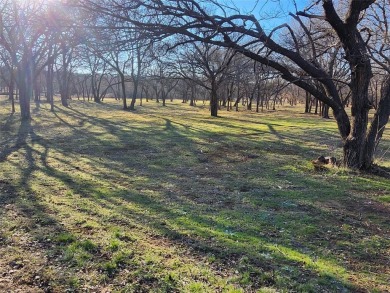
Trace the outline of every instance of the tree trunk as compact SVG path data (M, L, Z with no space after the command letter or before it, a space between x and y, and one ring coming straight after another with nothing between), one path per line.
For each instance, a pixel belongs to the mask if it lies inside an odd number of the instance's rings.
M315 100L315 109L314 114L318 114L318 112L319 102L317 98Z
M388 77L383 88L381 98L378 104L378 109L374 116L373 120L370 126L367 136L365 146L363 153L363 157L362 166L364 169L368 169L372 166L376 149L378 144L381 139L386 126L389 120L390 110L390 77Z
M247 110L252 110L252 101L253 97L252 95L247 105Z
M37 75L34 79L34 101L37 103L41 102L40 101L40 90L39 79L38 81L39 77Z
M351 62L351 66L354 70L351 75L351 90L352 94L351 99L352 103L351 114L351 131L345 142L343 150L344 152L344 166L354 169L361 169L369 167L364 163L373 160L373 154L365 154L366 148L368 117L368 113L371 107L368 95L370 79L372 75L371 70L371 65L369 60L363 56L358 57L352 56L354 62Z
M91 79L91 90L94 101L94 102L99 103L101 103L101 97L100 93L101 87L101 83L103 76L103 74L101 74L98 78L96 73L93 73Z
M236 108L236 112L238 112L239 108L239 106L238 108L241 99L240 88L239 86L237 89L237 98L235 102L234 107Z
M64 41L61 42L62 56L62 67L60 71L58 76L61 80L58 80L60 89L60 92L61 102L63 106L68 107L68 101L70 98L70 78L71 74L70 69L70 65L72 58L73 52L72 48L67 45Z
M21 63L18 67L18 78L19 96L19 100L22 120L31 120L30 102L33 92L32 66L31 62L31 58L29 58L30 54L26 53L25 59Z
M222 95L221 100L219 100L220 109L222 107L226 107L227 103L226 97L224 95L223 97Z
M31 119L30 105L30 101L32 96L33 91L32 93L31 79L28 77L29 73L25 73L23 74L26 79L23 79L23 75L19 83L19 99L21 115L22 120L27 120Z
M61 75L62 76L61 80L62 79L59 84L60 84L60 92L61 102L64 107L68 107L69 106L68 102L69 96L69 85L68 81L67 72L66 68L63 68L63 71Z
M134 88L132 96L131 104L130 105L129 110L135 110L136 96L137 98L138 88L138 78L134 80Z
M193 84L191 87L191 93L190 102L190 106L195 106L195 101L194 103L195 97L195 90Z
M239 110L239 104L241 100L241 97L239 96L237 96L237 98L233 106L233 108L234 106L237 113Z
M322 117L326 119L330 119L329 114L329 106L325 104L323 104L322 109Z
M95 82L96 77L95 74L93 74L91 80L91 90L94 101L94 102L99 103L100 103L100 99L98 95L96 85L96 80Z
M162 106L166 107L164 106L166 106L166 101L167 93L166 95L165 90L162 89L161 92Z
M305 113L310 113L311 108L310 105L311 101L311 97L310 93L306 91L305 107Z
M49 102L51 107L51 111L54 111L54 99L53 80L54 75L53 72L54 72L53 63L49 63L47 67L46 84L46 88L47 88L46 92L46 96L47 102Z
M210 104L211 116L216 117L218 117L218 99L217 90L216 86L214 82L212 82L211 89Z
M14 113L15 113L15 109L14 92L15 85L14 74L12 73L10 74L9 91L9 99L11 102L11 112Z

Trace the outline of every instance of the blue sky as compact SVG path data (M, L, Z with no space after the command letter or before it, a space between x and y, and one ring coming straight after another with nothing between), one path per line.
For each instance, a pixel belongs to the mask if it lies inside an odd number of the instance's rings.
M290 0L227 0L233 3L244 12L251 12L256 15L260 14L277 14L281 16L288 14L288 12L295 12L294 1L300 11L301 10L306 7L308 3L313 2L309 0L294 0L296 1Z
M296 11L294 3L295 2L297 6L298 10L303 10L308 4L314 2L311 0L246 0L225 0L227 4L232 3L238 8L240 9L241 13L249 13L253 14L258 17L261 21L262 26L267 30L283 23L291 21L291 17L288 16L289 12L294 12Z

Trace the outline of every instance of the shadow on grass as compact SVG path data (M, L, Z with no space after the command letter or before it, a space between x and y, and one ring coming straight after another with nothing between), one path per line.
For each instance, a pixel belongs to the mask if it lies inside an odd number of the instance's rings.
M191 246L199 251L197 252L212 253L219 257L224 256L221 260L223 262L231 258L231 255L245 255L240 246L237 248L233 245L230 252L223 251L224 244L223 240L218 247L218 240L214 243L207 243L207 241L195 238L187 237L179 232L168 229L164 225L163 219L172 219L174 223L176 219L182 216L165 208L163 204L159 205L155 208L153 208L153 200L147 200L145 195L138 194L133 196L125 196L121 199L141 205L143 209L153 209L155 214L161 215L158 219L148 218L142 213L138 214L133 211L124 209L122 216L130 214L137 214L137 220L140 218L148 219L145 221L154 229L158 229L159 231L173 240L179 238L180 242ZM173 125L172 121L166 118L162 118L165 122L165 132L160 132L153 135L154 139L158 140L167 141L171 138L180 143L181 147L188 148L194 143L190 140L186 140L185 137L180 135L181 132ZM197 231L196 227L202 227L201 230L206 229L206 227L219 227L219 233L224 229L222 225L198 216L191 215L191 221L194 225L186 225L186 230L192 230L198 233L202 231ZM176 197L172 200L180 205L180 207L190 210L196 202L185 200ZM95 199L100 205L107 206L107 202L111 201L110 205L112 209L121 204L112 199L106 198L103 193L99 200ZM116 126L101 120L92 117L88 117L96 124L99 123L106 126L108 130L111 134ZM160 170L156 170L161 173L158 176L161 181L165 182L173 180ZM254 231L246 231L247 235L242 235L242 237L256 237ZM274 267L270 262L267 265L263 258L258 261L263 261L263 267ZM146 173L154 174L156 169L149 168ZM210 235L202 235L203 238L215 237L218 233L214 236L212 232ZM175 178L172 183L176 183L181 179ZM189 180L189 178L184 178L183 181ZM133 132L133 136L137 136L137 134ZM65 182L71 182L69 178ZM88 193L84 193L84 196L88 196ZM197 210L196 214L200 212L202 210ZM88 189L94 190L92 186ZM81 186L79 182L76 186ZM259 241L262 241L260 236ZM218 248L213 248L214 245ZM162 136L166 138L161 139ZM72 188L75 186L68 186ZM137 201L134 199L140 199ZM233 227L235 230L237 227Z
M269 286L291 290L317 289L364 291L364 288L354 287L347 281L348 273L356 268L340 263L337 241L347 241L348 235L338 235L333 238L329 234L338 230L339 220L334 218L337 209L344 211L344 206L330 210L318 205L318 197L325 196L338 200L333 187L323 188L323 179L299 178L300 174L292 175L280 175L284 178L274 178L284 169L279 163L275 166L273 161L263 164L262 174L252 174L247 183L235 176L261 162L255 160L246 160L242 148L250 148L252 152L267 145L272 149L290 150L294 144L294 151L300 156L308 152L309 148L298 144L299 138L276 132L273 125L268 125L270 131L279 139L274 142L253 141L248 139L237 140L241 135L221 135L161 116L163 123L147 127L121 128L132 125L129 121L118 122L88 115L78 110L57 108L54 116L63 125L72 130L70 135L62 137L63 141L46 141L36 134L30 125L23 126L14 148L9 149L3 160L16 150L24 147L28 166L22 173L22 186L28 190L32 172L38 170L66 185L69 190L103 208L112 210L112 220L121 219L123 228L134 223L157 232L155 236L167 238L174 244L192 250L202 259L213 256L212 268L237 269L242 276L241 281L247 288L254 289ZM91 175L97 181L88 181L75 175L79 155L87 155L95 168L102 168L110 172L100 173L95 169ZM56 158L64 165L68 165L72 171L62 171L51 166L47 160L49 149L60 153L65 157L77 158L71 164L68 160ZM30 209L25 216L45 218L50 222L53 213L31 198ZM199 144L194 140L193 136L209 141L211 145L205 162L199 161ZM215 161L215 156L221 152L239 154L244 158L235 165L229 160ZM140 189L119 181L128 180L141 174L150 181ZM375 231L365 227L349 213L347 224L354 229L365 229L366 235L375 235ZM45 149L39 153L26 143L27 137ZM100 217L99 211L95 211L95 220L104 226L109 219ZM100 188L99 182L104 182L112 187L111 192ZM217 120L213 123L227 127L228 123ZM116 141L106 141L105 134L113 136ZM65 230L54 219L56 230ZM348 258L358 262L357 256L349 254ZM89 130L96 126L101 128L99 132ZM246 189L240 189L243 183L251 185ZM72 118L72 123L65 120L63 116ZM278 180L283 187L273 186ZM256 175L265 181L256 182ZM318 196L311 198L313 192L319 192ZM369 259L360 262L369 264ZM70 142L77 141L77 147ZM41 161L35 161L38 154ZM154 196L149 195L148 191L153 192Z
M22 121L17 134L16 143L2 152L1 165L10 155L18 153L17 156L24 156L24 163L17 166L20 170L20 177L16 176L15 180L6 179L0 179L0 219L2 223L0 231L4 238L0 246L2 257L0 269L3 279L0 288L7 291L11 288L19 288L30 292L42 290L49 291L54 288L66 290L67 286L67 276L58 273L62 268L53 266L53 261L62 255L62 247L53 245L57 234L71 235L69 231L62 225L54 215L55 213L42 203L40 197L31 187L30 183L33 172L40 169L35 159L39 156L41 161L46 159L48 149L43 139L35 133L30 121ZM37 152L32 146L37 143L44 147L46 151L42 153ZM11 280L7 288L6 279ZM53 282L53 271L56 277ZM33 263L33 269L30 268Z

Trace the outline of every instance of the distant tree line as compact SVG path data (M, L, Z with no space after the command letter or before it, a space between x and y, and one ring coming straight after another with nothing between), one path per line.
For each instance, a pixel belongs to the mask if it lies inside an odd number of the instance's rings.
M23 119L30 119L31 115L30 106L31 102L48 102L54 111L54 96L58 95L63 106L67 106L71 98L100 102L109 97L122 101L124 110L134 110L138 98L142 106L143 99L159 101L164 107L167 100L178 98L194 107L197 101L210 101L211 114L216 117L219 109L237 110L241 104L251 110L254 103L256 111L275 108L276 101L281 102L279 95L282 82L278 75L266 66L261 66L229 49L206 43L185 41L178 39L165 40L147 37L147 32L139 29L134 30L111 16L60 1L32 1L2 1L0 52L0 93L8 95L11 103L11 111L15 112L15 99L19 101L21 115ZM184 42L180 47L174 44L178 42Z

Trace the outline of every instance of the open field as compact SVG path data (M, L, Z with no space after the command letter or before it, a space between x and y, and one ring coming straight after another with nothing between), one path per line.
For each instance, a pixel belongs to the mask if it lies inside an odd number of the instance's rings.
M340 157L340 145L334 121L303 114L303 107L284 108L274 112L258 113L220 111L221 118L210 118L207 107L192 108L179 102L169 103L166 108L152 101L132 112L120 111L120 102L108 101L102 104L72 101L70 108L56 107L53 114L46 103L33 110L33 122L21 124L18 114L10 116L8 103L2 98L0 108L0 292L189 292L390 292L390 179L336 168L322 172L314 171L310 161L322 154ZM390 167L390 131L386 131L378 153L378 164Z

